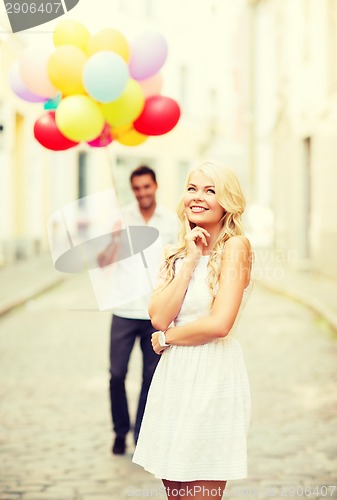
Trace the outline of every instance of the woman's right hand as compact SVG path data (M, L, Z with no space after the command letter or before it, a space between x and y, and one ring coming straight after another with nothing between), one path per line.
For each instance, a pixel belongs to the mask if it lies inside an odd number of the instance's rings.
M191 229L189 220L185 212L184 216L185 220L186 235L185 237L187 257L194 259L198 261L203 252L203 250L207 245L207 241L206 236L210 237L210 233L205 229L199 226L197 226Z

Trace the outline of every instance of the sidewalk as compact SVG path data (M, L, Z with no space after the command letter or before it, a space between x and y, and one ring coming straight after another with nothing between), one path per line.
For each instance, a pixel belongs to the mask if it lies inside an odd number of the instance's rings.
M267 289L275 293L279 293L299 302L305 305L322 317L323 317L332 329L337 333L337 280L330 279L312 271L296 269L296 265L295 256L290 252L275 251L271 249L261 249L255 249L254 276L255 282L260 284Z
M304 304L324 318L333 330L337 332L337 282L312 272L296 270L293 266L291 255L273 251L269 249L255 249L254 277L255 282L274 292L279 293ZM24 303L33 297L60 283L72 275L61 273L54 269L50 254L44 254L37 257L8 266L0 270L0 316L8 312L14 308Z
M15 308L19 306L48 289L60 283L66 279L71 275L61 273L55 270L50 252L30 259L6 266L0 270L0 317Z

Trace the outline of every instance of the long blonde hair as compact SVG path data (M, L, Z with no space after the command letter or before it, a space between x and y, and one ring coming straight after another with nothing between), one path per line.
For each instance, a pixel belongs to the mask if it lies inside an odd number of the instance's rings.
M238 180L234 172L229 168L210 161L206 161L190 171L187 180L186 187L188 186L191 176L198 171L211 179L215 187L216 198L218 202L224 209L224 214L221 220L223 225L213 248L208 264L208 275L207 282L214 300L217 290L217 286L220 276L222 255L225 242L231 237L237 235L241 235L244 233L241 221L241 216L244 211L246 203ZM168 245L164 251L164 262L161 272L161 276L165 279L165 283L161 286L165 286L173 280L175 273L175 261L180 258L186 256L186 245L185 241L186 229L184 222L184 199L182 198L178 205L177 210L178 217L180 221L180 228L177 245Z

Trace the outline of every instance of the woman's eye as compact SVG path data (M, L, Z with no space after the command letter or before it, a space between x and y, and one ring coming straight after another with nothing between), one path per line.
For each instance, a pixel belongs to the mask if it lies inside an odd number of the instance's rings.
M207 192L209 192L213 194L215 194L215 191L212 189L208 189Z
M194 191L194 188L192 187L188 187L187 191Z

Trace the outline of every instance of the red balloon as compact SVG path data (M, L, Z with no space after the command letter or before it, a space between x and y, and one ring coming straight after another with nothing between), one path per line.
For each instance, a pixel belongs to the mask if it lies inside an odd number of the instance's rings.
M134 123L135 130L143 134L155 136L158 135L162 135L172 130L177 123L180 117L180 108L176 101L171 98L159 95L148 97L145 102L145 106L142 112Z
M103 129L103 130L99 136L91 141L90 141L86 143L92 147L105 147L110 144L113 140L113 138L111 132L111 126L107 123L106 123Z
M79 143L70 140L61 133L56 124L55 119L55 111L49 111L43 115L35 122L34 129L34 135L37 140L41 145L50 150L57 151L66 150L77 145Z

